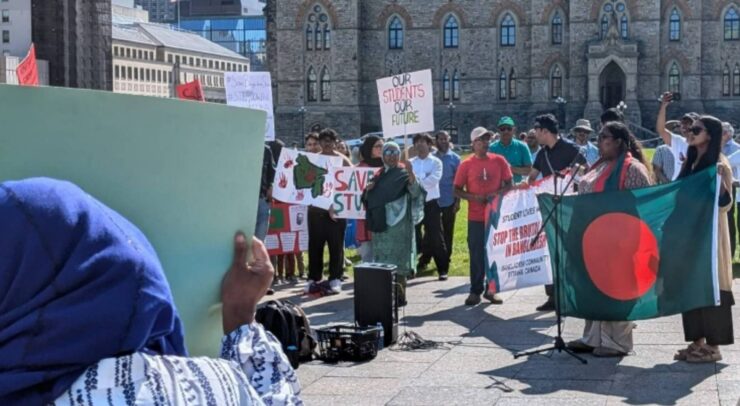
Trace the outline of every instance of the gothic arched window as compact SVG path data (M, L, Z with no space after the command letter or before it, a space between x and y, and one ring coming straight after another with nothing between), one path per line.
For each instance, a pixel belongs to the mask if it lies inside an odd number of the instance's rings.
M620 34L622 39L628 39L629 35L629 26L628 17L625 15L623 15L620 20Z
M309 51L313 49L313 32L312 25L308 23L306 30L306 50L310 50Z
M670 14L669 23L669 41L679 41L681 34L681 19L678 11L675 7Z
M507 97L507 92L508 88L507 77L506 73L504 69L501 69L500 73L499 82L499 98L502 99L506 99Z
M446 101L450 100L451 94L451 83L449 74L448 70L445 70L442 79L443 96L443 100Z
M677 64L674 62L671 67L669 71L668 80L668 87L670 92L675 93L680 93L680 72Z
M724 40L736 40L740 39L740 17L735 7L730 7L725 14L724 19Z
M516 40L516 25L514 20L511 14L507 13L502 20L500 30L500 46L515 46Z
M559 12L556 12L552 19L551 24L551 40L552 44L562 44L563 25L561 17Z
M731 81L730 70L728 65L725 65L723 69L722 82L722 92L723 96L729 96L731 93Z
M606 37L609 27L609 18L606 14L602 16L600 28L600 38L603 39Z
M321 74L320 97L321 101L331 101L331 81L329 73L327 67L324 67Z
M307 74L307 101L317 101L317 77L313 67L310 67Z
M306 50L329 50L331 47L331 28L328 14L325 11L320 5L314 5L307 17L306 38Z
M736 65L734 70L733 73L733 85L734 89L733 92L735 96L740 96L740 65Z
M562 97L562 73L559 66L556 65L552 72L551 77L551 97L553 98Z
M459 26L458 21L456 17L451 15L445 20L444 29L444 48L457 48L459 45Z
M459 100L460 98L460 82L459 73L456 69L452 77L452 99L455 100Z
M404 32L403 25L400 18L398 16L394 16L391 21L388 27L388 44L389 49L403 49L404 37Z
M514 70L513 68L510 72L509 79L509 89L508 93L509 99L516 99L517 95L517 88L516 75Z

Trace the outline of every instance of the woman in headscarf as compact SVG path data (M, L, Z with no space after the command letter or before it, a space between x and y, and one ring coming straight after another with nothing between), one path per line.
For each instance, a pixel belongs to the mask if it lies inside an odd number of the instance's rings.
M384 143L381 137L373 135L369 135L364 140L360 148L360 156L361 160L358 167L364 167L383 168L382 150ZM363 262L370 262L373 260L372 239L372 233L367 229L365 220L358 220L356 226L356 239L359 244L358 250Z
M68 182L39 178L0 184L0 298L0 405L83 404L181 404L186 405L301 404L299 385L295 373L275 338L253 321L256 306L269 287L273 273L264 245L255 239L252 246L254 262L247 264L247 244L243 233L235 235L235 258L222 286L223 322L222 359L189 358L186 352L182 326L167 282L155 251L141 232L123 217Z
M406 280L414 275L416 258L415 227L423 218L425 192L417 182L415 177L408 161L400 162L401 152L400 148L394 141L383 145L382 152L383 168L381 172L367 188L364 198L366 209L366 226L373 234L372 242L373 262L397 265L397 281L401 287L397 302L402 306L406 304L405 296Z
M598 146L600 158L583 177L579 184L579 194L594 193L639 188L652 185L652 179L639 143L624 124L619 122L607 122L601 130L598 137ZM635 324L630 321L602 321L586 320L583 337L567 344L570 349L579 352L592 352L595 356L606 357L623 356L628 354L633 349L632 330Z
M719 345L730 345L734 343L733 319L731 306L735 304L732 289L733 278L728 219L727 213L733 205L732 184L732 170L726 157L721 154L722 146L722 122L714 117L705 115L694 121L689 130L687 155L678 178L686 177L716 165L721 179L717 225L717 266L720 296L720 305L692 310L682 314L685 341L691 342L686 349L678 351L673 359L696 363L713 362L722 360Z

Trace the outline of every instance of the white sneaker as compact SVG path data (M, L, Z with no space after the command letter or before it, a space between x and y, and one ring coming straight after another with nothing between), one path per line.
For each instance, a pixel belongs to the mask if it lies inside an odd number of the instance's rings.
M337 279L334 279L329 282L329 284L332 291L332 292L337 293L341 293L342 287L341 280Z
M312 280L309 280L305 285L303 290L305 294L311 293L310 292L311 288L313 287L316 282Z

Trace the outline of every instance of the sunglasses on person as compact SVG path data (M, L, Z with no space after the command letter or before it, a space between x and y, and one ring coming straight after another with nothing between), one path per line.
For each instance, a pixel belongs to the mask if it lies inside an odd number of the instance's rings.
M513 130L514 129L512 127L504 126L498 128L500 132L508 132Z
M400 156L401 152L399 151L401 150L391 149L383 152L383 155L386 156L394 156L392 155Z
M697 136L701 134L705 129L704 127L694 126L695 127L691 127L689 130L693 135Z

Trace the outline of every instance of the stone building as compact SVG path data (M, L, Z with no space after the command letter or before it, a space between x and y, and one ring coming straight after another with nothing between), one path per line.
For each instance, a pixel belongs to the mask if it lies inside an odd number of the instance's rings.
M269 0L265 11L268 24L268 64L273 77L277 136L286 139L298 139L302 132L331 125L347 138L381 129L375 79L393 74L431 68L435 90L435 125L466 135L476 126L494 127L500 115L511 115L522 127L529 126L536 113L553 112L570 126L581 116L596 121L603 109L625 102L631 124L638 135L647 136L654 126L659 94L666 89L681 93L682 99L671 107L668 113L674 116L684 111L706 112L736 123L740 120L740 0L477 0Z
M206 100L211 102L226 103L224 76L224 72L245 72L250 71L249 59L190 32L176 30L167 25L148 23L134 22L128 24L114 23L112 32L113 76L113 92L158 97L175 97L175 85L198 79L201 83Z

